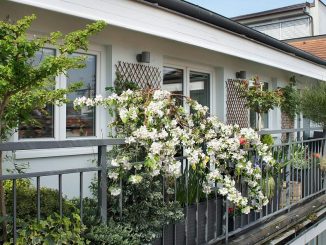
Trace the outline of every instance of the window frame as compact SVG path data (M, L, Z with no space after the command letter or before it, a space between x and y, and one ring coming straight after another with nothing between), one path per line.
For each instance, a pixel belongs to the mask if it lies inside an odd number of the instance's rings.
M215 105L213 99L213 82L215 79L215 72L213 68L209 66L195 64L187 62L177 61L173 61L167 60L169 61L164 62L162 68L162 70L166 67L172 68L179 69L183 70L183 95L189 97L190 97L190 72L192 72L205 73L209 75L209 105L210 103L209 109L209 113L211 114L216 111ZM188 111L189 111L188 105L184 108ZM163 77L162 80L161 86L163 89ZM162 71L162 78L163 76L164 75Z
M60 106L54 105L54 137L46 138L19 138L18 131L20 129L17 129L11 138L16 142L39 141L48 141L71 140L94 139L98 139L106 137L106 126L105 121L107 118L107 114L104 108L95 107L95 136L68 137L66 137L66 105ZM105 94L105 89L106 83L104 79L106 78L105 59L105 46L90 45L87 51L78 50L74 53L94 55L96 56L96 94ZM67 78L63 73L55 78L56 83L55 86L56 89L61 89L66 88L67 84ZM49 45L43 48L54 49L56 56L60 54L59 50L54 47ZM67 151L70 149L60 149L60 152ZM28 155L34 156L33 151ZM23 154L22 158L25 158L25 154ZM51 155L58 155L56 154L48 154ZM95 151L92 150L90 153ZM46 153L44 157L46 157Z

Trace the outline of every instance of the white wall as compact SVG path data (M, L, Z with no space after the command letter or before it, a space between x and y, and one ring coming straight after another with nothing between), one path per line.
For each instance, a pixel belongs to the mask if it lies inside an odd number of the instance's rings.
M319 35L321 35L326 34L326 5L320 2L319 5Z
M257 63L246 59L228 55L192 45L162 38L159 37L109 25L107 28L91 40L92 46L99 47L103 50L101 54L103 57L101 66L102 82L102 87L109 86L113 83L115 76L115 64L119 61L136 62L136 55L142 51L150 51L151 55L151 65L162 68L164 64L174 64L182 66L188 66L211 71L213 75L212 87L212 113L218 116L221 120L225 120L225 80L235 78L235 73L241 70L247 71L247 78L257 75L264 81L271 82L271 87L284 86L292 75L299 75L285 70ZM25 15L36 13L38 17L32 27L31 32L38 35L59 30L66 32L74 30L81 27L90 22L84 19L79 18L26 6L6 2L1 4L0 13L0 18L4 18L9 14L11 19L15 20ZM31 163L31 169L28 171L37 171L68 168L79 166L89 166L91 160L95 158L91 153L97 151L91 148L84 150L72 150L64 151L60 150L36 151L28 153L17 152L17 157L22 161ZM72 179L69 181L68 186L64 187L64 193L70 196L78 195L78 178ZM278 109L271 112L270 121L271 129L280 129L280 114ZM265 46L256 45L255 51L257 55L263 54L267 50ZM44 184L52 187L56 187L56 180L44 180ZM107 115L100 115L102 122L102 127L106 127ZM302 75L301 80L312 80ZM293 58L293 62L302 62L301 60ZM91 175L89 175L85 181L90 181ZM43 158L34 159L41 154ZM80 155L81 151L85 155ZM216 36L217 39L221 37Z

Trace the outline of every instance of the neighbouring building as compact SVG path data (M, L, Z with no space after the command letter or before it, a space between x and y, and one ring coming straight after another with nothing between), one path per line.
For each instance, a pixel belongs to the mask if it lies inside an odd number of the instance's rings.
M282 40L297 48L310 53L323 59L326 59L326 40L325 36L326 32L326 5L320 0L314 0L312 3L308 2L260 12L235 17L231 19L236 21L253 29L279 40ZM317 126L308 119L303 117L302 115L297 117L294 121L290 119L284 114L282 113L281 118L282 128L304 127L308 131L310 127ZM312 136L308 133L303 134L306 138Z
M234 17L233 20L277 39L282 40L304 37L311 36L316 36L326 34L326 5L320 0L315 0L311 3L307 2L270 10L250 14Z

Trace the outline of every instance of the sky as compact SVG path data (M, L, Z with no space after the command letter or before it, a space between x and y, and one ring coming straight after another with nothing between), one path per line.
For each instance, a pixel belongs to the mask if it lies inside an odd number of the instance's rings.
M277 8L295 4L302 3L306 2L306 0L186 0L190 2L208 9L227 17L232 17L262 11ZM312 2L312 0L307 0L308 2Z

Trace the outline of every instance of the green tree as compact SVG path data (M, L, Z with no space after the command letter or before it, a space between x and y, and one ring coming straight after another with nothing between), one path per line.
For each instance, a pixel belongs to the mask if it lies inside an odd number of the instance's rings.
M89 37L94 34L100 31L105 27L105 23L101 21L88 25L82 30L78 30L64 35L60 32L54 32L46 36L35 37L31 39L27 36L27 31L37 16L33 15L24 17L15 23L11 23L4 21L0 21L0 142L7 141L10 135L20 124L33 122L32 111L36 109L43 110L46 104L53 104L60 105L67 102L66 98L66 94L75 90L80 84L77 83L65 89L54 89L55 85L55 77L65 72L70 69L77 69L85 66L84 57L72 57L71 54L77 50L87 50ZM47 46L51 46L57 48L60 53L56 56L49 56L42 60L36 67L32 61L38 51ZM1 216L6 217L6 209L5 205L3 184L0 180L0 200ZM0 175L2 175L2 153L0 150ZM5 221L3 226L4 239L6 236Z
M300 112L300 105L301 101L300 99L300 95L296 87L296 80L295 76L290 77L290 81L289 85L288 85L281 89L281 90L283 94L283 99L281 102L281 110L287 114L290 119L294 120L295 116Z
M261 81L260 83L258 75L252 79L254 80L253 86L249 86L249 81L239 81L239 85L241 89L240 92L240 97L246 99L246 107L254 111L258 115L258 119L256 127L259 132L262 127L261 123L262 114L265 113L277 106L281 103L283 96L282 92L278 89L273 91L265 91L263 86L265 85Z
M321 125L324 129L324 136L326 136L326 82L321 82L317 84L317 85L307 89L303 90L301 97L301 109L304 116Z

